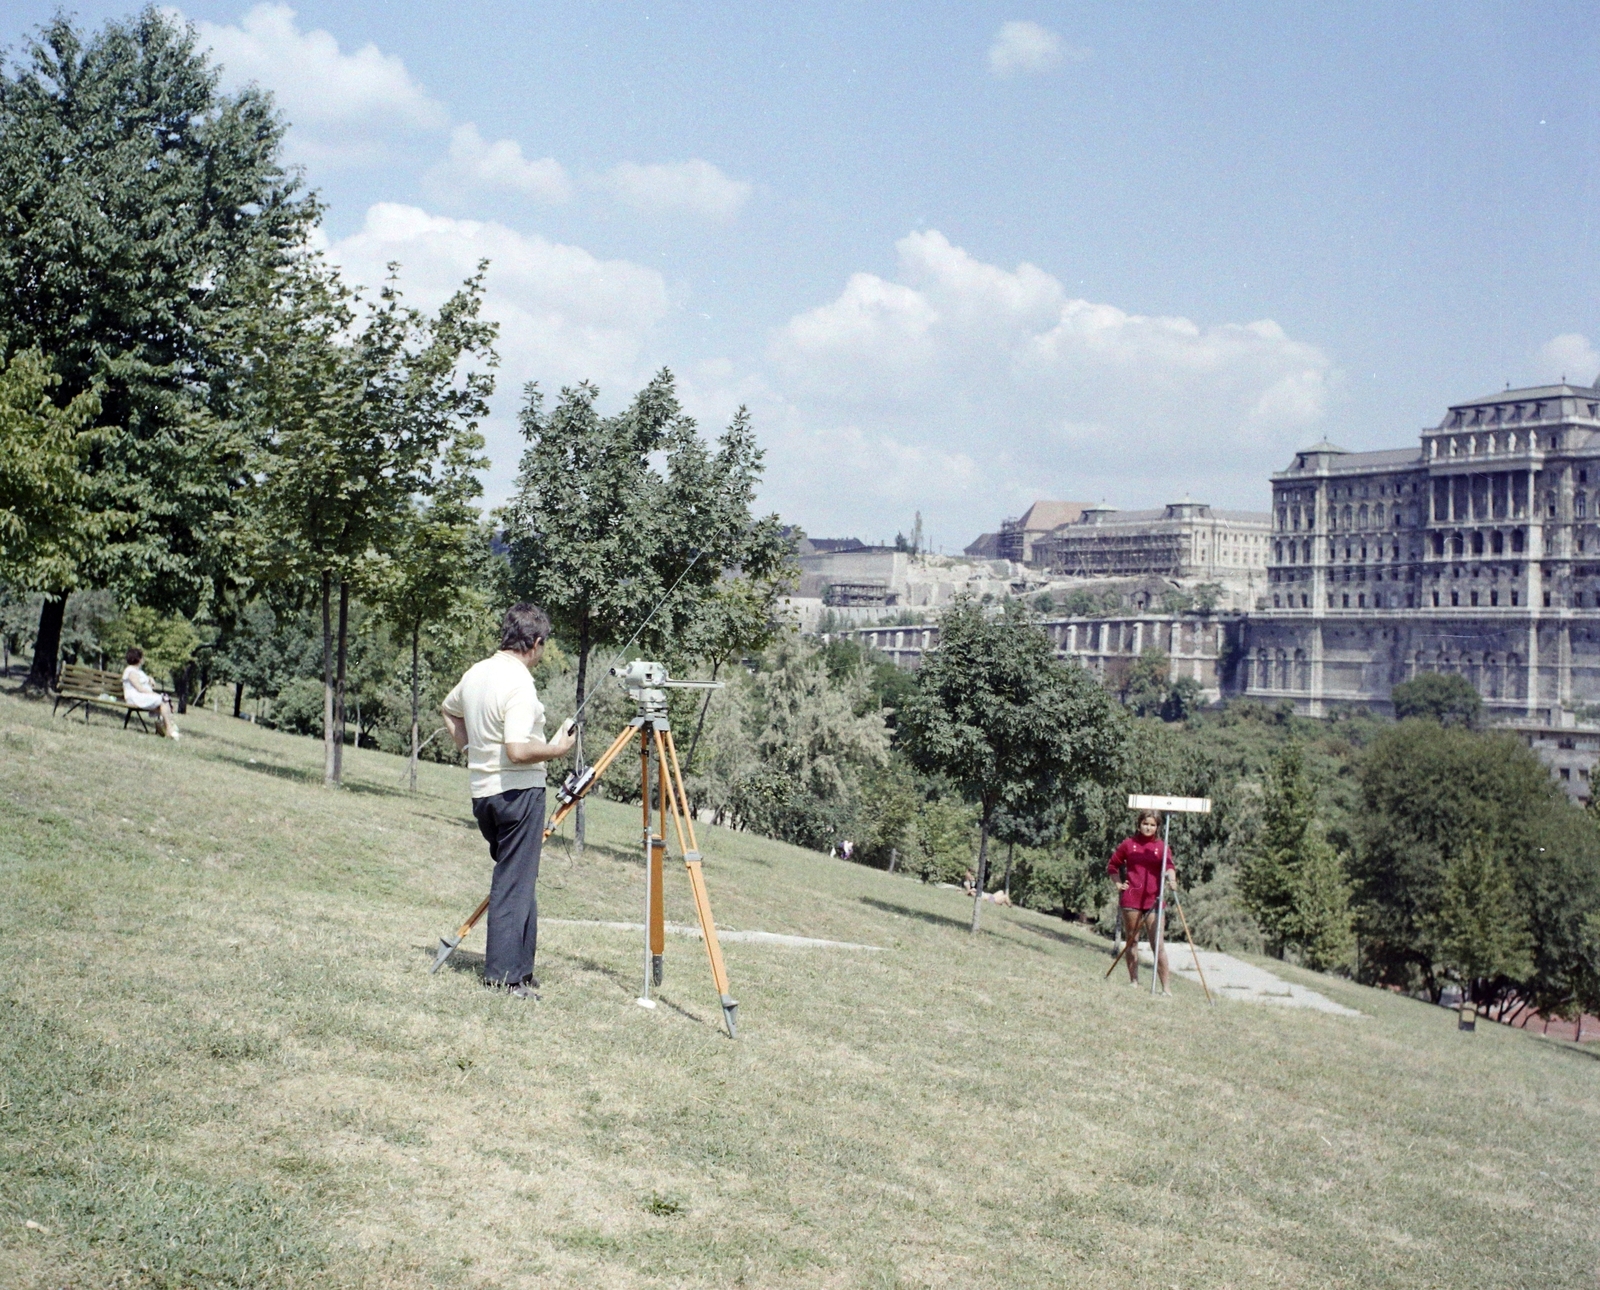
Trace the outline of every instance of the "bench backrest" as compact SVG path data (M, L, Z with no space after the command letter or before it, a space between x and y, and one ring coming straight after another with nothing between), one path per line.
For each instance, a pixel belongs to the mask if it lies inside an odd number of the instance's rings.
M77 664L64 664L61 669L58 691L65 694L77 694L97 696L105 694L120 700L122 695L122 682L120 673L93 668Z

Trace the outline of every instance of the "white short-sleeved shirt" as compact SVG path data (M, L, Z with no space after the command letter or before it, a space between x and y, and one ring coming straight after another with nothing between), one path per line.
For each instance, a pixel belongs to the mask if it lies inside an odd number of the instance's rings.
M527 667L515 656L503 650L471 667L443 703L444 711L465 721L468 738L467 752L473 798L489 797L511 790L546 786L545 764L517 765L508 758L505 744L545 740L545 711Z

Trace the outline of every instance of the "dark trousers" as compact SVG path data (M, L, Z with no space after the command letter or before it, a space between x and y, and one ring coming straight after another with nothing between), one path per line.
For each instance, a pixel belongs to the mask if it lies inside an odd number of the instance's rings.
M536 891L545 809L545 788L512 790L472 801L472 809L494 862L487 917L486 983L500 985L516 985L532 977L537 937L537 912Z

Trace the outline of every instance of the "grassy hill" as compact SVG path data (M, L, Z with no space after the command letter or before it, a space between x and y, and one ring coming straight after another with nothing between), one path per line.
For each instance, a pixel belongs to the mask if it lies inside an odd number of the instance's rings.
M320 745L196 712L180 745L120 731L110 717L52 722L48 707L0 697L0 1281L7 1286L929 1286L1594 1287L1600 1258L1600 1066L1593 1053L1494 1026L1460 1035L1450 1013L1332 979L1304 977L1361 1019L1230 1003L1209 1008L1185 981L1170 1002L1104 980L1105 943L1042 915L985 908L986 931L970 938L959 895L715 828L702 840L718 924L874 945L882 952L727 943L742 1037L726 1038L699 944L672 939L661 1009L637 1008L638 935L572 921L544 926L538 964L545 1000L529 1006L483 990L470 969L428 975L428 947L482 896L489 864L467 808L465 771L425 765L419 796L404 793L401 761L357 750L342 792L320 787ZM635 810L599 802L582 860L557 841L547 850L539 894L546 919L638 921L642 899ZM672 867L668 919L692 922L686 880Z

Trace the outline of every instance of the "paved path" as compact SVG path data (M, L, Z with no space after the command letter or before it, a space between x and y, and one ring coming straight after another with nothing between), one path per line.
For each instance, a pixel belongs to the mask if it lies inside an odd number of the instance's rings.
M1314 990L1285 981L1267 969L1246 963L1226 953L1202 949L1198 952L1206 983L1215 997L1282 1006L1307 1008L1347 1016L1362 1016L1359 1011L1340 1005ZM1171 970L1198 985L1201 979L1195 969L1193 955L1188 944L1168 942L1166 946ZM1141 944L1138 949L1141 965L1148 970L1154 962L1149 946ZM1149 976L1141 978L1148 988Z
M770 944L799 948L823 948L883 952L885 947L753 930L745 931L727 929L719 927L717 933L719 941ZM597 927L643 933L645 925L625 922L545 918L540 920L541 924ZM664 926L667 933L701 939L703 934L698 926L668 924Z

